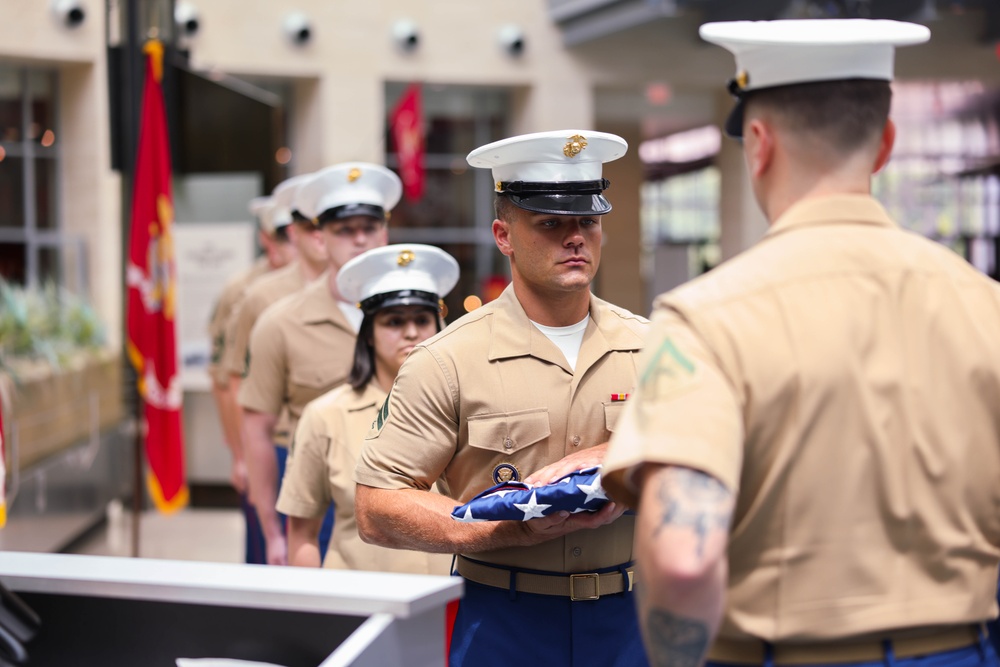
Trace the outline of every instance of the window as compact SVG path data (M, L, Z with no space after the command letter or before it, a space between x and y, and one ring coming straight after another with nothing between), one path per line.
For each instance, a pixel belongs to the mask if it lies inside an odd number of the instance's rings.
M720 174L716 166L706 166L694 171L673 175L657 180L646 180L641 189L641 222L643 238L643 275L659 290L679 284L678 279L685 280L704 273L719 263L721 256L719 241L721 232L719 220ZM659 284L655 279L657 272L667 270L658 265L658 261L677 262L683 249L686 259L683 278L679 275L668 277L669 283Z
M11 282L33 286L49 282L63 284L64 255L72 254L80 259L82 255L78 244L66 239L60 234L56 192L59 154L59 133L57 125L57 74L50 70L4 65L0 65L0 277ZM64 252L68 245L74 253Z
M901 225L942 243L959 253L981 270L994 277L1000 276L1000 132L997 113L1000 108L1000 93L976 81L894 83L891 115L897 127L896 141L891 160L873 180L873 193Z
M478 296L484 303L496 295L496 286L510 274L507 260L497 251L491 232L494 199L492 178L489 170L471 168L466 161L466 155L474 148L508 136L509 94L504 90L466 86L424 85L421 91L425 137L425 185L423 197L414 203L405 199L393 210L390 225L390 243L410 242L436 245L455 257L461 268L460 282L445 301L450 321L465 313L464 300L470 296ZM407 87L405 83L387 83L386 88L386 109L392 109ZM387 167L398 169L398 162L388 122L386 126Z

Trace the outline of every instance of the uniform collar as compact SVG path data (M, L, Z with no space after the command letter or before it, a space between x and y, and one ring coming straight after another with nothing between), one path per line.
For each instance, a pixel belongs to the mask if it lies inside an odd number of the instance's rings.
M511 283L495 302L489 356L489 361L531 355L564 366L565 360L554 345L547 337L532 324L517 299ZM612 350L636 350L641 348L642 338L626 327L614 327L615 317L607 303L591 294L589 313L591 320L585 332L580 355L582 361L585 351L599 355Z
M347 411L353 412L370 408L381 404L385 399L387 394L377 383L376 379L373 377L360 391L349 389L350 398L346 403L345 407Z
M790 207L768 230L767 237L792 229L807 226L831 224L861 224L888 227L897 226L880 203L870 195L862 194L841 194L806 199L798 202Z
M303 290L303 299L300 307L301 321L306 324L330 323L354 334L355 330L342 311L330 292L328 278L329 274L325 272L319 278L308 284Z

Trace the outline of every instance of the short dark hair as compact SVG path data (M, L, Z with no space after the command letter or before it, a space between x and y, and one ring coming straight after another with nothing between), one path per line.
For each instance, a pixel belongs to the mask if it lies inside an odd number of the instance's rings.
M359 391L365 387L372 379L375 373L375 353L373 341L374 323L375 317L380 310L364 315L357 337L354 352L353 364L347 382L354 390ZM439 333L442 328L441 318L437 310L427 308L428 312L435 313L436 328Z
M512 222L517 216L520 210L505 194L497 194L494 203L495 214L497 219Z
M794 132L800 132L819 138L840 154L849 154L877 140L888 121L892 92L888 81L855 79L789 85L752 92L745 101L748 107L763 109L778 116L785 127Z

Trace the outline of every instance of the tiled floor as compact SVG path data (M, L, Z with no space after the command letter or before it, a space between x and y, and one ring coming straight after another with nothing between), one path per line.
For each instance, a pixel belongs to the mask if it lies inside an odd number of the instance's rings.
M140 537L139 556L146 558L242 563L244 546L244 525L241 511L234 509L189 509L167 516L154 511L144 512L140 518L139 533ZM94 555L131 556L132 513L114 505L109 507L107 524L77 545L70 553Z

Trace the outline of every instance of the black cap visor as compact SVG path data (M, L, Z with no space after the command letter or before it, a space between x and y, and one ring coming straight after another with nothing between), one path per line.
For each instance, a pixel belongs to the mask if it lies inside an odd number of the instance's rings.
M322 212L318 217L318 223L321 225L356 216L363 216L372 217L381 220L385 219L385 211L383 207L371 204L361 203L354 203L335 207Z
M609 201L601 194L585 194L529 193L519 194L505 193L511 202L522 209L537 213L578 216L583 215L602 215L611 211L612 207Z
M361 302L361 307L365 315L371 315L385 309L398 306L423 306L438 312L440 300L437 294L419 290L401 290L396 291L377 294Z

